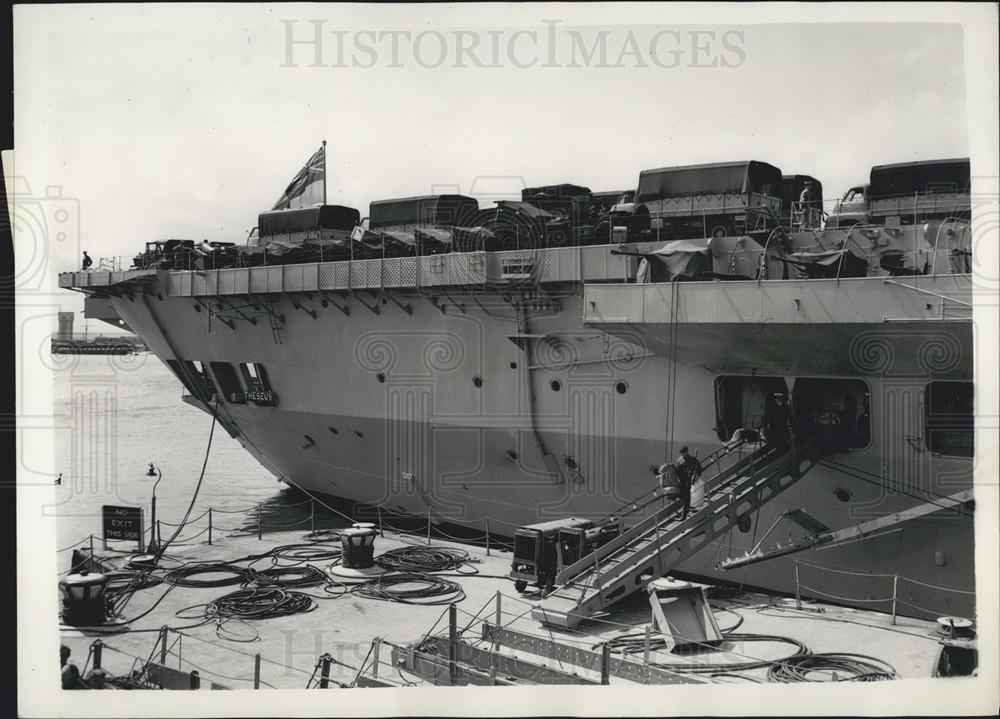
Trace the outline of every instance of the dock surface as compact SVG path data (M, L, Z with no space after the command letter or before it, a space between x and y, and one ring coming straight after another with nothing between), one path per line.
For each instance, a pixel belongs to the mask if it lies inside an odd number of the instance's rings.
M134 592L124 609L124 616L99 629L63 626L62 641L72 649L72 659L82 671L89 667L92 643L99 638L103 645L101 665L111 676L124 676L147 661L161 662L182 672L198 671L204 688L246 689L255 686L256 655L260 655L259 688L299 688L318 686L323 655L329 655L329 686L363 686L368 678L392 686L427 685L427 679L401 669L399 656L429 635L448 640L448 605L375 600L337 586L296 589L314 598L316 607L307 613L254 620L205 618L205 605L241 586L199 587L175 586L165 583ZM901 679L930 677L940 648L933 622L813 602L796 604L795 600L720 588L708 593L720 630L731 635L721 649L680 656L651 648L648 659L692 682L765 682L769 664L793 654L796 641L813 653L836 652L869 655L892 666ZM517 593L508 578L511 553L432 538L429 547L465 550L471 559L458 570L439 574L461 586L465 596L455 604L459 640L489 650L484 623L542 640L536 646L562 645L562 657L534 654L544 650L503 647L500 653L525 662L576 677L580 683L600 683L600 671L564 661L567 652L600 653L602 643L611 640L612 648L630 644L632 653L613 652L615 659L644 663L643 634L651 618L646 592L637 593L605 614L567 631L546 627L530 617L541 597ZM212 542L169 547L163 567L195 562L231 562L265 554L278 547L310 543L311 537L303 531L219 536ZM375 555L402 547L429 546L426 538L387 531L375 541ZM107 572L126 568L131 554L97 549L96 558ZM715 669L688 674L683 667L710 662ZM257 571L273 566L269 557L251 564ZM631 682L619 673L608 678L611 685ZM161 643L161 628L169 627L166 653ZM377 670L373 659L375 638L379 638ZM330 560L311 563L328 572ZM340 546L335 540L317 546ZM757 661L761 667L743 668Z

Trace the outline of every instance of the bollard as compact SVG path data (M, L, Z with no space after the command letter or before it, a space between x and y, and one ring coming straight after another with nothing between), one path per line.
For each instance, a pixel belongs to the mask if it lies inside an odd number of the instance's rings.
M212 509L211 506L208 510L208 543L211 547L213 538L212 536L213 532L213 520Z
M97 670L102 668L102 657L103 643L98 639L92 644L93 658L93 669Z
M160 664L166 666L168 633L168 627L164 624L160 630Z
M490 557L490 526L489 519L487 516L486 520L486 555Z
M257 509L258 534L258 540L262 540L262 534L261 513L262 511L261 504L257 504Z
M256 653L254 659L254 676L253 689L260 689L260 675L261 657L259 653Z
M601 679L600 681L601 685L609 685L610 645L605 642L602 646L601 659Z
M325 689L329 687L329 681L330 669L332 657L328 654L324 654L321 658L321 669L320 688Z
M457 658L458 650L457 627L457 606L454 604L449 604L449 633L448 656L449 684L454 686L457 679Z
M193 670L190 674L190 690L200 690L200 675L197 670Z

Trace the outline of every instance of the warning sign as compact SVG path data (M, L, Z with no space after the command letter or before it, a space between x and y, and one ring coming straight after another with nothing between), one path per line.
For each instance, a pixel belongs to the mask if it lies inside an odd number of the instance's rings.
M143 536L143 512L141 507L118 506L112 505L104 505L102 509L103 521L103 537L105 541L111 540L122 541L137 541L142 552Z

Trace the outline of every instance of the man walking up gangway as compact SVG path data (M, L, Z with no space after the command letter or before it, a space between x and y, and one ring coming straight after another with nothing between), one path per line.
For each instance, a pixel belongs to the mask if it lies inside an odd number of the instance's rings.
M571 627L641 588L643 577L661 577L739 522L740 517L758 509L803 477L828 451L829 444L825 435L814 435L804 439L795 437L787 447L766 446L740 459L729 467L706 479L705 497L700 507L688 516L684 516L684 500L679 498L652 510L655 502L663 502L663 493L654 490L652 496L622 508L617 516L628 525L628 514L650 513L615 538L561 571L556 578L557 587L532 612L533 618L550 625ZM722 451L705 460L703 478L714 465L721 467L721 461L731 452Z

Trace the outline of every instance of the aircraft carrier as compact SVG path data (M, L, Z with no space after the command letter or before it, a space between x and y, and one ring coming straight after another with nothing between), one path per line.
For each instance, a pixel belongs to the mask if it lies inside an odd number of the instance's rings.
M522 197L481 208L473 197L446 195L375 201L364 218L354 208L326 205L264 212L247 244L151 241L128 270L63 272L58 284L87 294L88 315L124 321L174 372L185 388L184 400L208 412L279 480L304 490L509 538L521 527L568 517L637 519L660 481L658 466L673 461L682 445L703 462L703 503L721 502L715 519L695 514L699 528L670 566L678 572L875 609L892 594L901 613L924 618L974 614L973 521L973 293L968 160L872 167L864 203L824 217L820 181L755 161L643 170L635 189L601 193L572 183L524 189ZM751 492L720 499L711 479L766 451ZM555 585L572 580L563 570Z

